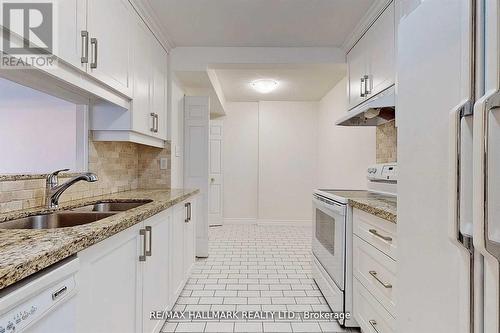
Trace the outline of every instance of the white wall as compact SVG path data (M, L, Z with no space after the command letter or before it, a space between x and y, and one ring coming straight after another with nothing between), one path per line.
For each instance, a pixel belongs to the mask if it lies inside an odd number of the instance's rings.
M224 201L223 203L225 219L240 219L255 220L258 216L258 103L254 102L230 102L226 104L226 116L222 118L224 129L224 151L223 155L224 159L223 169L224 185Z
M81 170L83 166L79 165L77 155L78 134L77 127L77 109L76 105L26 87L17 84L0 78L0 149L2 156L0 167L0 173L47 173L57 169L68 168L74 171Z
M346 87L346 78L344 78L320 101L319 105L317 137L318 154L316 187L323 188L350 189L367 189L366 172L367 166L376 162L375 127L351 127L335 126L335 121L346 113L348 106Z
M296 222L300 220L311 220L311 192L314 186L316 151L317 103L311 102L227 102L226 116L222 118L224 122L224 215L225 223L252 222Z
M170 118L171 124L169 124L171 131L171 188L179 188L183 187L183 144L184 140L183 136L184 132L184 92L174 77L171 83L171 113Z
M259 219L263 221L310 220L312 211L311 196L314 186L317 156L316 141L318 102L259 102L259 182Z

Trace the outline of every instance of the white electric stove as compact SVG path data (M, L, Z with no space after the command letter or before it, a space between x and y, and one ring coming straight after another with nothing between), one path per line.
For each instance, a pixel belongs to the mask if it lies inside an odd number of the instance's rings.
M372 165L367 170L368 190L348 190L318 189L313 192L313 238L312 242L313 262L313 276L333 312L352 314L353 283L352 262L352 240L353 236L352 225L352 208L348 205L349 198L389 197L395 200L397 192L397 164L393 163ZM339 323L347 327L359 327L354 318L348 316L339 318Z

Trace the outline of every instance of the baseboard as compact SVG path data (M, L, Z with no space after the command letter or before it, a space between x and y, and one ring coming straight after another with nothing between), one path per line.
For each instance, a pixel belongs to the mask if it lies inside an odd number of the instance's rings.
M312 220L300 220L288 219L284 220L270 219L244 218L224 218L224 225L253 225L251 224L260 225L278 225L295 226L299 226L304 227L302 226L312 227Z

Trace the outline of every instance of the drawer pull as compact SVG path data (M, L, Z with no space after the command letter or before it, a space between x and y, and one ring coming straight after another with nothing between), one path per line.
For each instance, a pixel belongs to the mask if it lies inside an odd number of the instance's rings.
M369 320L369 322L373 329L378 333L380 333L377 328L376 325L377 327L377 322L374 320Z
M377 230L373 229L369 229L369 232L375 236L376 236L386 241L391 242L392 242L392 238L387 236L384 236L380 234L379 233Z
M379 279L377 275L377 272L375 271L369 271L369 274L381 284L386 288L388 289L392 288L392 284L386 283Z
M63 286L52 294L52 300L54 301L60 297L62 295L67 292L68 289L67 286Z

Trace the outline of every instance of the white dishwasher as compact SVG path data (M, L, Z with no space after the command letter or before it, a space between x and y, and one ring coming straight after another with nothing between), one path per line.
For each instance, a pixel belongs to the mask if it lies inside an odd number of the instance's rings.
M27 278L0 292L0 333L17 333L21 332L28 333L76 333L76 313L77 277L79 266L79 258L69 258Z

